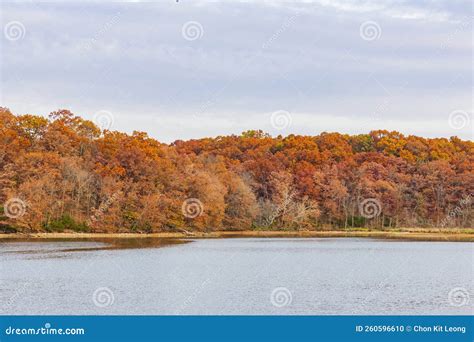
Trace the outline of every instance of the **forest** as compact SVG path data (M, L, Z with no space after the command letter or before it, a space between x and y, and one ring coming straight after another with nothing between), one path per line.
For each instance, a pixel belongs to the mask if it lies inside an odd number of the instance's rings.
M222 136L185 141L178 140L170 144L161 143L141 131L129 134L101 129L92 122L65 110L54 111L47 117L35 115L14 115L6 108L0 108L0 232L100 232L109 233L132 232L142 233L192 231L245 230L337 230L361 227L390 229L400 227L473 227L474 163L474 142L462 140L456 137L430 139L383 130L372 131L367 134L351 135L336 133L323 133L313 136L290 135L273 137L260 130L251 130L238 135Z

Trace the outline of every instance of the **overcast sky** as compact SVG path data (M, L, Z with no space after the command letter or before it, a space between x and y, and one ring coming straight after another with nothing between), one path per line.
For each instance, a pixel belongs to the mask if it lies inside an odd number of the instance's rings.
M184 139L240 133L249 129L261 129L274 135L302 134L315 135L323 131L336 131L346 133L366 133L373 129L386 129L429 137L448 137L456 135L464 139L474 139L472 68L472 1L358 1L328 0L293 2L260 1L216 3L190 0L122 3L46 3L34 1L2 4L1 71L1 106L7 107L17 114L46 114L59 108L65 108L111 129L129 132L139 129L164 142Z

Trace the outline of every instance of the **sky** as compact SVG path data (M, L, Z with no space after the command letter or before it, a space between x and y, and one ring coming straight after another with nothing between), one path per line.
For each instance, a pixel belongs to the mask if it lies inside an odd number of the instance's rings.
M61 108L96 122L101 127L125 132L142 131L163 142L241 133L250 129L260 129L275 136L292 134L317 135L324 131L358 134L379 128L427 137L457 137L474 140L472 44L473 10L471 1L396 1L392 0L364 1L323 0L294 2L268 1L231 1L215 2L180 0L145 2L44 2L32 0L23 2L4 2L1 6L1 61L0 106L6 107L16 114L35 114L44 115Z

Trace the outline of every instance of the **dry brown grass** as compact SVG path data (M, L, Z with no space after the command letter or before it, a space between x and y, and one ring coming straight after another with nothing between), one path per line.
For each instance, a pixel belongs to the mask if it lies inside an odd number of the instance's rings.
M394 230L373 230L361 229L357 230L305 231L219 231L207 233L201 232L197 232L191 235L179 232L173 233L168 232L148 234L120 233L41 233L23 234L19 233L13 234L1 234L0 239L65 239L91 239L114 238L227 238L250 237L299 237L303 238L312 237L326 238L333 237L350 237L369 238L394 239L424 241L459 241L470 242L474 241L474 229L432 229L410 228L402 228Z

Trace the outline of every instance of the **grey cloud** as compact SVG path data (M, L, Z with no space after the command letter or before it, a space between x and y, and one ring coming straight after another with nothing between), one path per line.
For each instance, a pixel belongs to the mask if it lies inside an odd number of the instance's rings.
M181 1L177 3L14 3L2 4L2 24L16 19L26 26L26 37L14 43L2 37L2 104L19 113L46 113L64 106L91 119L97 110L106 109L116 114L115 128L121 130L144 130L164 141L239 132L245 128L261 128L270 131L267 114L282 108L293 114L293 125L288 133L316 133L328 129L349 132L367 132L375 112L378 128L395 129L430 136L459 136L472 139L471 127L455 131L447 125L449 113L459 109L472 113L472 56L470 6L469 2L431 1L413 3L401 1L317 1L288 4L283 2L215 3ZM198 21L203 27L202 38L191 42L182 37L182 25L189 21ZM360 25L369 20L374 21L381 27L380 37L373 41L361 39ZM430 122L420 126L420 120Z

